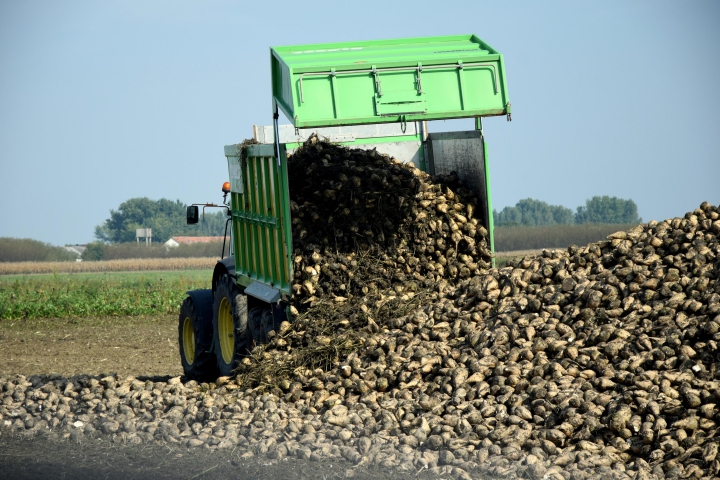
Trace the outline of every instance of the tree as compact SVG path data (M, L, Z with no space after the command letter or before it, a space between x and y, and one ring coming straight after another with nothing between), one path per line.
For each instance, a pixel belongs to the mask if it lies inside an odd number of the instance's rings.
M494 223L495 226L522 226L522 214L517 207L505 207L501 212L493 211Z
M642 219L638 215L637 206L634 201L630 199L626 200L615 197L605 196L595 196L590 199L586 200L586 205L576 208L575 221L577 224L592 223L625 224L641 223Z
M101 225L95 227L95 236L99 241L111 243L132 242L136 241L136 229L143 228L151 228L154 242L163 243L173 236L182 235L207 235L218 236L223 235L226 217L225 210L206 214L203 221L196 225L186 225L186 205L178 200L174 201L166 199L152 200L146 197L130 199L120 204L117 210L111 210L110 217Z
M103 260L104 256L104 252L105 244L101 242L92 242L87 245L81 256L83 261L96 261Z
M22 238L0 237L0 262L46 261L72 261L76 259L76 255L61 247L51 245L51 244L27 238Z
M496 226L533 226L563 224L573 224L573 215L571 209L557 205L550 205L543 201L528 198L521 200L513 207L506 207L499 213L494 210L494 222Z

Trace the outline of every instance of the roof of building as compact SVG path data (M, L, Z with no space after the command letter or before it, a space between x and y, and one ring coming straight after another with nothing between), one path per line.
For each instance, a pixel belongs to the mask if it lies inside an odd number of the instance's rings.
M205 243L218 242L223 240L223 237L219 236L174 236L170 238L180 244L186 244Z

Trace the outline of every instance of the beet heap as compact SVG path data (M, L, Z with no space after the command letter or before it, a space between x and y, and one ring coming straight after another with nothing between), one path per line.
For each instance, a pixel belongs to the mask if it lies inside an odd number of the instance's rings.
M432 177L409 165L373 151L350 149L324 142L313 136L289 158L288 165L293 231L295 279L293 289L295 302L301 305L323 299L330 299L339 303L360 296L394 291L398 295L428 287L443 280L452 282L475 275L489 266L491 257L487 241L487 233L475 216L477 197L454 175Z

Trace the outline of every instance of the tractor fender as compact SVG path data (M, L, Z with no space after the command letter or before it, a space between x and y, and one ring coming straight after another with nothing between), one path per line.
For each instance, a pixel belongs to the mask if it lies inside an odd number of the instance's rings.
M212 282L212 292L215 292L217 283L220 277L225 274L229 275L233 283L236 283L235 271L235 267L234 256L230 256L218 261L215 266L213 273Z
M209 325L212 330L213 310L213 292L209 289L201 289L199 290L186 291L187 295L191 298L197 314L203 324Z

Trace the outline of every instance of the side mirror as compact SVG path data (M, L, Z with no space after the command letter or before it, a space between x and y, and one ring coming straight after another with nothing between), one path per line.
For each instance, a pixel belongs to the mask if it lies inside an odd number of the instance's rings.
M194 205L187 207L186 215L187 217L187 224L197 224L199 220L199 207Z

